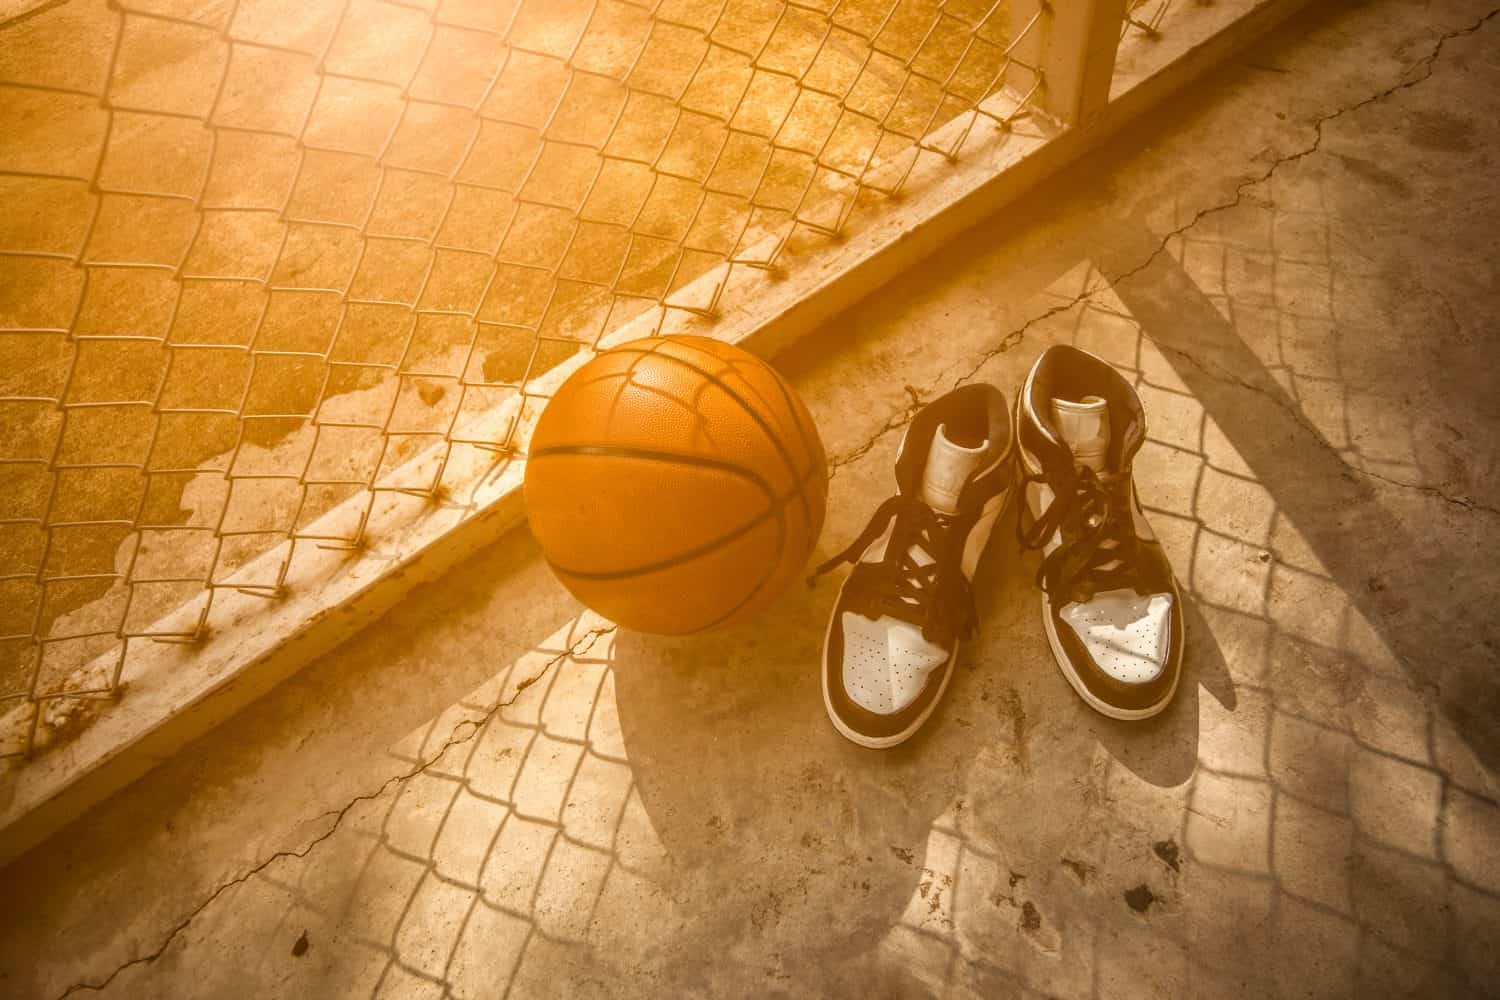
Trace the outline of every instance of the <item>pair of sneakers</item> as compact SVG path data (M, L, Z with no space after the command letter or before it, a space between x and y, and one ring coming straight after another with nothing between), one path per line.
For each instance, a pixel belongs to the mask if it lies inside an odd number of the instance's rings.
M978 622L971 584L995 523L1020 493L1018 531L1023 547L1042 550L1037 577L1046 634L1059 668L1078 695L1093 709L1115 719L1145 719L1163 711L1177 688L1183 645L1181 601L1168 560L1142 512L1134 487L1132 465L1145 436L1145 416L1134 387L1107 363L1077 348L1056 345L1043 353L1025 379L1013 421L1002 392L988 384L974 384L954 390L918 411L905 434L896 461L897 493L882 504L855 542L816 571L820 575L847 561L854 565L836 601L825 640L822 688L828 714L841 735L863 746L885 749L905 741L928 720L951 679L961 641L972 636Z

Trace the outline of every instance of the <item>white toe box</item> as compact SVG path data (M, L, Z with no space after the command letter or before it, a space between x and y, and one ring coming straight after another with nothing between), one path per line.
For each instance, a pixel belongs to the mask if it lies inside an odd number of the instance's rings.
M880 714L893 714L910 705L921 693L931 672L948 660L949 652L925 639L918 627L888 616L873 620L852 612L843 612L840 622L843 640L842 678L847 696L863 709Z
M1172 603L1174 598L1171 594L1140 595L1131 590L1115 590L1096 594L1089 602L1073 602L1062 608L1058 615L1073 631L1095 664L1110 677L1127 684L1149 683L1161 675L1170 656Z

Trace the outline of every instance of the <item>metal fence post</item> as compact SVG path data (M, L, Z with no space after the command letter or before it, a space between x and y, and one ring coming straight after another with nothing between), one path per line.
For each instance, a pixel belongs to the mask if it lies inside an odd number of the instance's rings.
M1107 105L1117 49L1123 26L1126 0L1011 0L1012 37L1019 40L1012 55L1020 62L1042 74L1042 86L1035 102L1048 114L1073 127L1087 127Z

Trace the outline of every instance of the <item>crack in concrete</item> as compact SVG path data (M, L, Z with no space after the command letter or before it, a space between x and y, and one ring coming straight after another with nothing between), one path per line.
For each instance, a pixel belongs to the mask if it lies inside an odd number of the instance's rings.
M833 479L839 468L853 463L872 450L885 435L906 426L928 401L929 395L947 376L946 372L934 380L932 389L925 393L909 385L905 387L912 401L905 409L889 418L886 424L854 449L829 461L829 479ZM1067 311L1095 293L1091 290L1061 305L1055 306L1031 318L1002 337L996 346L982 353L978 361L965 373L954 378L950 391L970 381L990 360L1020 344L1031 327L1056 315Z
M1299 406L1275 385L1269 387L1248 381L1219 366L1212 366L1181 348L1168 345L1157 345L1158 349L1178 357L1191 364L1210 378L1260 394L1283 410L1292 420L1309 433L1312 439L1332 456L1350 473L1376 480L1389 485L1427 494L1450 504L1471 511L1500 516L1500 507L1485 505L1467 497L1452 495L1435 486L1402 480L1353 465L1308 419Z
M612 627L590 630L579 642L547 662L536 676L520 684L512 698L498 702L477 719L465 719L456 724L439 752L411 770L388 778L376 791L357 796L336 812L329 829L298 850L280 850L237 877L220 885L182 921L171 929L155 952L125 961L101 981L75 983L58 996L62 1000L80 990L101 991L126 969L156 961L179 935L224 892L252 878L277 861L290 857L303 858L335 833L350 810L425 771L444 756L448 750L473 738L496 713L514 703L522 693L562 660L587 652L599 638L616 630ZM1445 44L1453 39L1476 33L1500 13L1496 7L1468 27L1440 35L1430 52L1401 75L1408 78L1416 69L1418 75L1313 121L1314 143L1301 150L1276 159L1261 175L1239 183L1231 200L1199 210L1187 223L1168 232L1141 263L1102 283L1110 288L1137 275L1152 265L1173 239L1187 232L1211 215L1238 207L1249 190L1267 182L1284 166L1320 152L1326 124L1431 79ZM1095 286L1031 318L1008 333L965 372L954 379L953 389L968 382L993 358L1019 345L1032 327L1092 299L1101 288ZM908 385L911 403L862 444L829 463L829 478L873 449L883 436L908 424L925 403L925 393ZM1400 487L1428 493L1459 507L1500 515L1500 508L1485 506L1463 497L1453 497L1434 487L1400 481L1350 466L1338 456L1350 471ZM1286 409L1326 447L1339 454L1296 408L1267 390L1226 373L1222 377L1267 396ZM1179 350L1172 350L1207 373L1214 374L1202 362ZM945 380L946 374L934 380L933 388ZM470 729L464 736L457 735L465 726Z
M1450 494L1440 488L1435 486L1396 479L1373 471L1351 467L1354 471L1363 476L1383 482L1392 486L1426 494L1447 503L1472 512L1485 513L1494 516L1500 516L1500 507L1483 504L1468 497Z
M833 479L839 468L852 464L857 461L870 451L884 434L906 425L924 405L926 401L919 390L908 384L903 387L910 398L910 402L903 410L889 418L885 426L873 436L849 452L828 460L829 480Z
M1430 80L1446 43L1454 39L1479 32L1491 20L1500 15L1499 6L1466 27L1439 36L1429 53L1402 72L1402 82L1313 120L1314 140L1305 148L1278 158L1261 174L1239 182L1231 199L1199 210L1188 222L1169 231L1140 263L1100 283L1087 285L1084 291L1032 317L1003 336L996 346L984 352L968 370L954 379L951 388L957 388L975 377L990 360L1020 344L1031 327L1087 302L1104 289L1110 289L1144 272L1165 252L1173 239L1185 234L1208 217L1239 207L1249 191L1270 181L1281 168L1321 152L1326 124ZM1158 347L1183 357L1210 375L1261 393L1278 404L1352 472L1397 486L1424 492L1466 509L1500 514L1500 509L1448 494L1435 487L1396 480L1352 466L1306 418L1299 408L1266 389L1227 373L1212 372L1204 363L1179 349ZM911 422L928 394L909 386L905 387L914 401L858 446L830 463L830 481L841 467L852 463L871 451L881 438ZM946 373L934 380L932 391L947 377Z
M1401 91L1415 87L1431 78L1444 47L1451 40L1478 32L1492 19L1500 15L1500 7L1496 7L1467 27L1440 35L1428 54L1400 74L1407 79L1361 100L1315 119L1312 124L1315 135L1312 144L1298 151L1279 157L1260 175L1241 182L1236 188L1234 197L1229 201L1200 210L1187 223L1169 231L1142 263L1122 273L1108 282L1111 287L1144 271L1164 252L1172 239L1189 231L1209 216L1238 207L1249 190L1269 182L1280 169L1288 164L1298 162L1321 151L1325 127L1328 123L1382 101Z
M320 844L334 835L349 812L359 804L379 798L393 787L400 785L422 773L442 759L448 751L471 740L502 710L514 704L526 690L541 680L559 663L588 652L600 638L615 631L617 626L592 628L571 646L547 661L536 674L521 681L510 698L498 701L476 717L472 716L455 723L441 747L433 754L411 769L389 777L374 791L357 795L340 808L323 813L318 819L331 815L334 819L328 828L299 849L278 851L241 874L220 885L182 920L170 929L158 947L149 954L135 957L119 965L100 981L82 981L74 984L57 996L62 1000L82 990L97 992L105 989L121 974L132 967L152 964L163 955L181 932L228 890L247 881L278 861L290 858L304 859Z

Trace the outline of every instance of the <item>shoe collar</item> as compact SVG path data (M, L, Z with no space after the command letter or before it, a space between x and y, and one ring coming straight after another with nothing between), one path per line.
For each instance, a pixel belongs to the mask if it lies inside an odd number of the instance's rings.
M919 410L908 426L899 447L895 470L898 492L915 496L920 495L922 480L931 443L940 425L947 425L951 431L970 436L984 435L989 441L990 453L984 463L971 477L960 494L959 509L966 509L975 499L993 491L994 472L1006 468L1015 443L1009 411L1003 393L989 383L975 383L960 387L940 397Z
M1116 473L1127 473L1144 439L1146 428L1144 410L1132 385L1111 365L1092 354L1069 345L1054 345L1044 352L1027 375L1019 398L1020 426L1017 431L1027 467L1038 463L1047 478L1071 481L1075 474L1071 451L1061 439L1051 416L1049 401L1056 396L1076 400L1092 394L1108 400L1111 429L1110 452L1106 467Z

